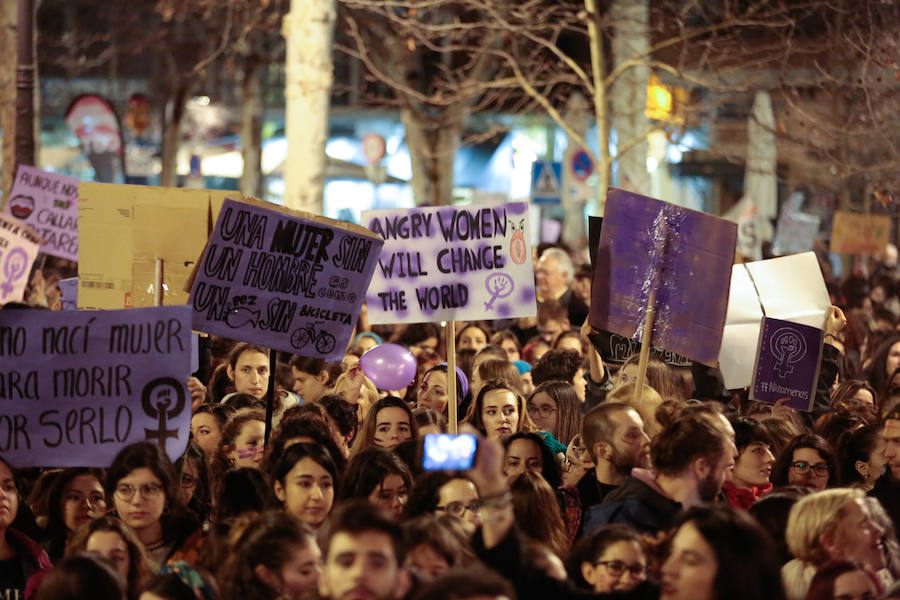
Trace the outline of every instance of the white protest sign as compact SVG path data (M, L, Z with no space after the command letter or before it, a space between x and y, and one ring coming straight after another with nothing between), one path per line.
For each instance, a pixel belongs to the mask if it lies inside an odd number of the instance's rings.
M522 202L487 206L451 206L413 209L363 211L363 225L386 240L367 294L367 304L370 323L408 323L526 317L536 315L536 307L527 204Z
M18 302L22 301L32 266L38 253L41 241L38 235L32 228L18 220L0 213L0 305L10 302Z
M749 386L753 378L754 363L764 314L768 317L818 328L823 328L831 303L815 253L808 252L800 254L733 266L726 320L719 356L719 365L727 389L735 389Z
M0 454L16 466L108 466L117 452L130 443L149 440L163 447L173 461L185 451L190 432L191 399L186 387L190 362L190 306L175 306L99 311L0 310Z
M78 261L78 179L44 171L32 166L20 165L12 188L9 209L11 214L34 228L44 241L41 251L46 254L60 257L74 261Z

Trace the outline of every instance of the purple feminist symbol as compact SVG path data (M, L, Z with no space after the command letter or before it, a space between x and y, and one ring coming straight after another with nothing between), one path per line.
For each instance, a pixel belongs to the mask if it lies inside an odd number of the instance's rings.
M799 333L792 329L785 327L775 332L771 340L770 345L771 350L777 361L774 367L780 378L784 378L789 374L793 373L794 369L791 365L800 361L806 354L806 341Z
M7 254L3 269L3 273L6 279L0 286L0 292L2 292L2 298L5 299L15 288L14 283L26 273L27 253L22 247L16 247Z
M513 281L510 276L504 273L495 273L487 277L485 284L486 289L491 295L490 300L485 303L485 310L491 310L494 303L497 298L505 298L511 294L515 287Z

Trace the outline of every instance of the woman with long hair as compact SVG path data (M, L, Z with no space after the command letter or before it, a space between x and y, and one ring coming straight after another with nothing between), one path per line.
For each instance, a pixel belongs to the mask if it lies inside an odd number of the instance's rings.
M42 543L52 562L61 559L65 552L67 543L82 525L106 514L107 506L103 484L104 476L101 469L77 467L65 469L55 477L48 491L47 520Z
M130 600L137 600L146 581L150 574L150 566L143 546L132 531L119 518L112 516L104 516L90 522L86 527L82 528L72 540L66 551L68 556L80 552L88 552L98 554L107 560L123 578L127 585L127 595Z
M321 554L312 529L295 516L281 511L272 511L260 515L248 523L238 538L230 555L219 571L219 579L222 585L224 598L247 600L278 600L284 598L297 598L306 593L316 591L321 569Z
M545 382L536 387L534 391L528 397L527 406L530 416L538 428L549 433L562 444L568 446L572 438L580 433L581 425L581 404L578 400L573 384L563 381L555 380Z
M106 493L120 519L133 530L146 549L152 567L156 570L190 537L199 525L184 514L184 508L179 501L177 473L161 447L151 442L139 442L125 447L115 457L107 472Z

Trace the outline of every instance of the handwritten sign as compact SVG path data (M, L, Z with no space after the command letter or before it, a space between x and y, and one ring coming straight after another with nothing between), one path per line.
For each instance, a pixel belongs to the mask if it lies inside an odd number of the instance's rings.
M259 201L237 201L226 199L213 232L194 275L190 296L195 330L249 342L305 356L332 359L342 356L354 327L382 245L381 240L361 227L305 213L296 213Z
M47 172L31 166L20 165L12 190L8 209L12 215L33 227L44 240L44 245L40 248L43 253L74 261L78 261L78 179Z
M807 411L811 410L814 400L822 349L822 330L817 328L777 319L765 318L760 337L753 382L751 398L771 404L782 398L788 397L787 406L800 410Z
M734 265L724 331L719 356L719 366L727 389L740 389L751 385L754 373L752 363L747 358L756 354L764 316L819 329L823 328L831 302L816 255L811 252Z
M890 239L891 227L891 219L887 216L862 215L843 211L835 211L830 248L832 252L852 254L877 254L883 251Z
M527 203L510 203L488 206L465 206L363 211L363 224L386 240L367 296L370 323L407 323L523 317L536 315L534 280L531 257Z
M186 385L190 360L190 309L186 305L128 310L67 312L39 310L0 311L0 455L19 467L44 466L108 466L117 452L126 445L148 439L162 446L173 460L183 453L189 436L191 404Z
M600 331L590 339L596 342L595 346L604 362L611 364L620 365L632 356L640 353L641 343L607 331ZM667 350L651 347L650 355L656 357L672 367L690 367L692 363L690 359Z
M71 278L61 279L58 284L61 294L61 298L62 310L77 310L78 288L78 277L73 277Z
M15 219L0 213L0 305L10 302L22 302L30 271L38 253L41 240L37 233L29 226Z
M644 325L651 290L656 289L655 317L652 338L652 345L709 365L716 365L723 330L737 236L737 225L730 221L622 190L610 188L597 253L589 321L595 329L609 331L641 342L645 338Z

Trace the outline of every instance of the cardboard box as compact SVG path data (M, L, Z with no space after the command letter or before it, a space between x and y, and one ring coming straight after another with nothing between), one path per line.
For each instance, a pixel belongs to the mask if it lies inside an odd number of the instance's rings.
M80 309L115 309L155 305L156 259L163 259L164 305L187 304L188 294L183 290L188 277L206 245L214 220L226 197L242 199L240 192L96 183L81 183L79 187L79 284L78 305Z

